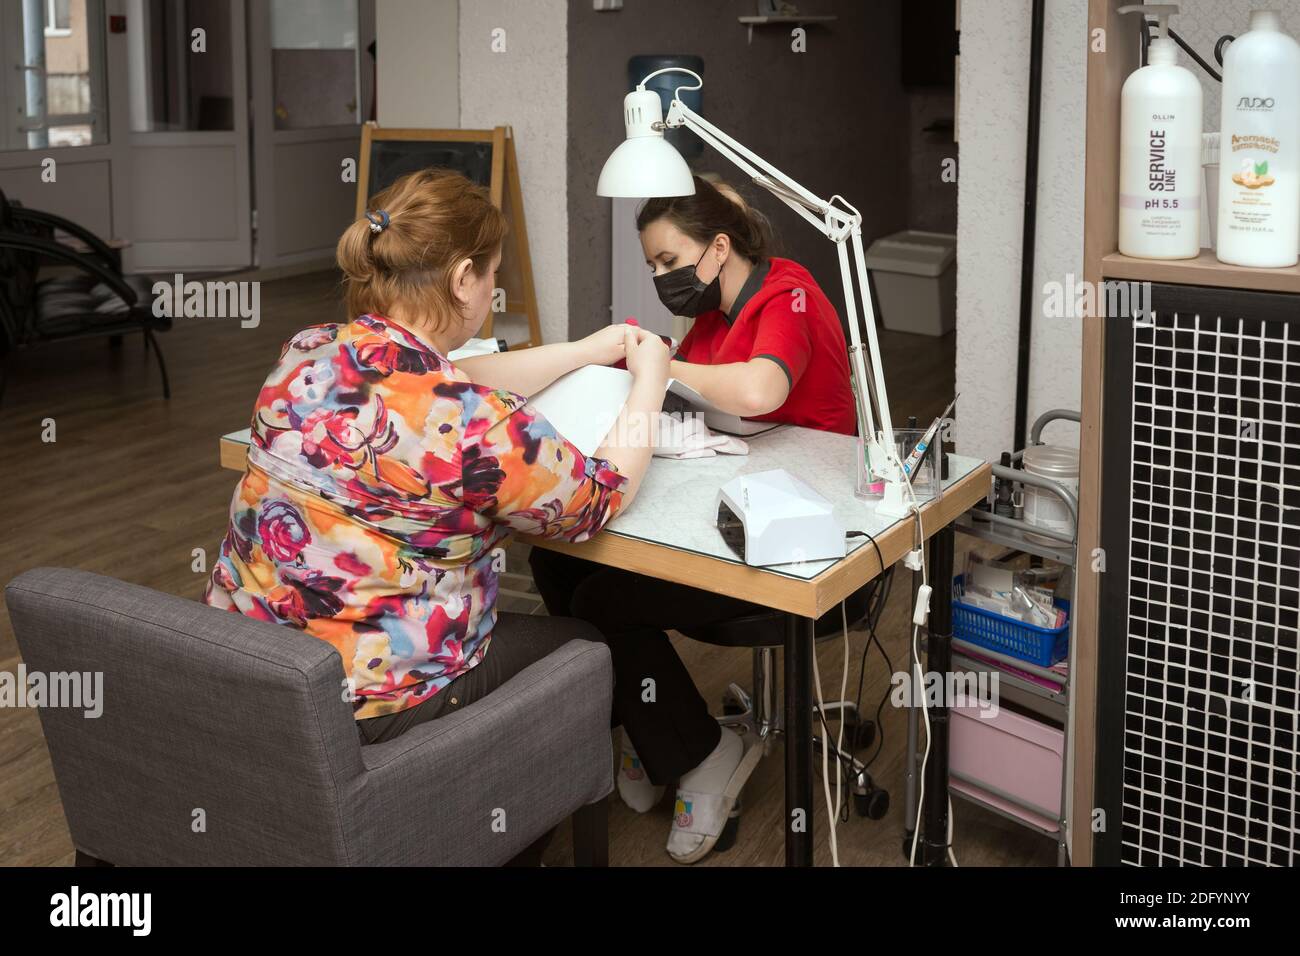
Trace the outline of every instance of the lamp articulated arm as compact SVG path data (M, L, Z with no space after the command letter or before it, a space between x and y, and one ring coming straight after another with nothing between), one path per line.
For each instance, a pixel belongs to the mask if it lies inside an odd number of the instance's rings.
M754 183L774 195L836 245L843 284L850 341L849 357L857 407L858 427L868 449L868 463L872 472L893 484L904 480L895 451L895 442L861 237L861 214L838 194L827 201L811 192L691 110L676 95L681 90L697 87L678 87L663 125L667 128L686 127L746 173ZM872 377L868 378L859 328L859 315L855 282L861 293L863 324L867 332ZM848 246L852 247L853 267L849 261ZM690 72L672 68L660 72ZM873 394L879 421L873 412Z

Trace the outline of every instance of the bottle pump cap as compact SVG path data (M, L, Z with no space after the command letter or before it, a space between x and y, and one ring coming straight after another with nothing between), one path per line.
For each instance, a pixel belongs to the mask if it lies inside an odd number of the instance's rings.
M1177 59L1177 46L1169 36L1168 20L1170 16L1179 12L1179 5L1170 3L1159 4L1135 4L1118 7L1120 14L1136 12L1144 16L1150 15L1156 17L1158 24L1158 35L1152 38L1148 48L1148 60L1150 64L1165 65L1175 64Z
M1148 49L1148 64L1167 66L1177 64L1177 47L1175 42L1171 39L1160 37L1151 39Z
M1250 12L1249 31L1262 30L1277 31L1281 29L1280 14L1278 10L1258 10Z

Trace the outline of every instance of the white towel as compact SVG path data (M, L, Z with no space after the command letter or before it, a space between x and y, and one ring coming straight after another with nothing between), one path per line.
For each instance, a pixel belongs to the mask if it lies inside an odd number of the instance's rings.
M711 433L700 415L688 415L684 417L661 412L654 455L659 457L679 459L710 457L721 454L748 455L748 446L743 440L732 436Z

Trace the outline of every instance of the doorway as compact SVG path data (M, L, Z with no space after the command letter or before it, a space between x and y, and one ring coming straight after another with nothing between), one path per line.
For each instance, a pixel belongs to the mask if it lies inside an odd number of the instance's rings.
M305 267L330 261L337 237L352 217L356 186L344 162L357 160L361 124L373 105L374 0L22 0L0 4L0 95L7 121L0 125L0 188L12 199L68 217L108 239L123 240L123 264L127 272L221 272L251 268Z

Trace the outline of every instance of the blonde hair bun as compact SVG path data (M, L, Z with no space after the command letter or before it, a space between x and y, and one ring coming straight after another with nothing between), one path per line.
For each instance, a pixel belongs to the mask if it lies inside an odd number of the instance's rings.
M492 203L487 191L456 171L430 168L407 174L371 198L368 210L345 230L337 245L336 260L344 275L346 305L350 318L369 313L385 315L399 304L404 312L417 316L437 327L456 312L457 304L450 285L454 266L468 258L479 276L486 273L508 230L504 216Z

